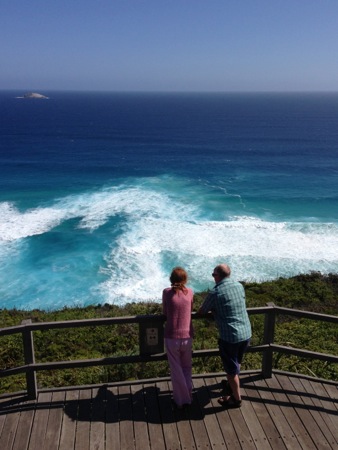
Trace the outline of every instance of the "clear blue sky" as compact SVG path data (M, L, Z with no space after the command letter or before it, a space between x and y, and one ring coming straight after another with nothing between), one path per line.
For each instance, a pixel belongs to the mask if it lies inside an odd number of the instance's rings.
M0 0L0 89L45 90L178 91L338 91L338 0L333 0Z

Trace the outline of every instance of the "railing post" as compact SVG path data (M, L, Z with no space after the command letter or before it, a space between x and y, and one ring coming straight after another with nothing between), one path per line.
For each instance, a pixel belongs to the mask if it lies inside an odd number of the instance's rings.
M274 303L270 302L266 305L272 308L265 315L264 328L263 345L270 345L274 342L275 324L275 316ZM262 374L263 378L272 378L272 365L273 353L270 347L264 351L262 361Z
M34 348L33 339L33 335L32 331L28 330L23 330L23 339L24 359L26 365L34 364L35 362ZM35 370L28 369L26 372L26 376L27 394L30 399L37 399L37 385L36 374ZM31 319L22 321L22 325L27 325L32 323Z

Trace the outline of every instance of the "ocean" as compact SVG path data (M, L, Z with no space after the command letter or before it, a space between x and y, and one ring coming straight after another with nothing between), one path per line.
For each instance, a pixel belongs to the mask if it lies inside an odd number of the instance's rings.
M189 274L189 284L196 292L213 288L212 269L223 261L231 265L233 278L243 281L263 281L315 271L325 274L338 272L338 93L332 93L142 93L42 92L48 99L18 99L24 92L4 91L0 93L1 120L0 125L0 308L39 309L49 310L106 303L120 305L131 302L148 301L160 302L162 289L168 286L170 271L176 265L184 266Z

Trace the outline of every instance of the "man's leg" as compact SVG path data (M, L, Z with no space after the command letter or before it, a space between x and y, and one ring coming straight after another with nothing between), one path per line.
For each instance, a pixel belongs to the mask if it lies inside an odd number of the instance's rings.
M228 387L225 391L225 395L219 399L219 403L224 406L232 407L235 406L240 406L241 402L240 383L239 377L240 369L240 364L237 357L238 351L238 344L233 344L225 342L226 341L219 340L219 348L221 357L226 374L228 382Z
M238 374L234 375L231 375L227 374L227 378L230 386L232 390L232 394L236 401L240 401L241 400L240 387L240 383L239 376Z

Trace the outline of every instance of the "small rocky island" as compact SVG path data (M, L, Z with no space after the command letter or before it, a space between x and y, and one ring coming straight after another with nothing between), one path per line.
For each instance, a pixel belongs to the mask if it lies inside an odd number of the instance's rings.
M23 98L28 99L48 99L48 97L38 93L32 92L28 92L23 95Z

